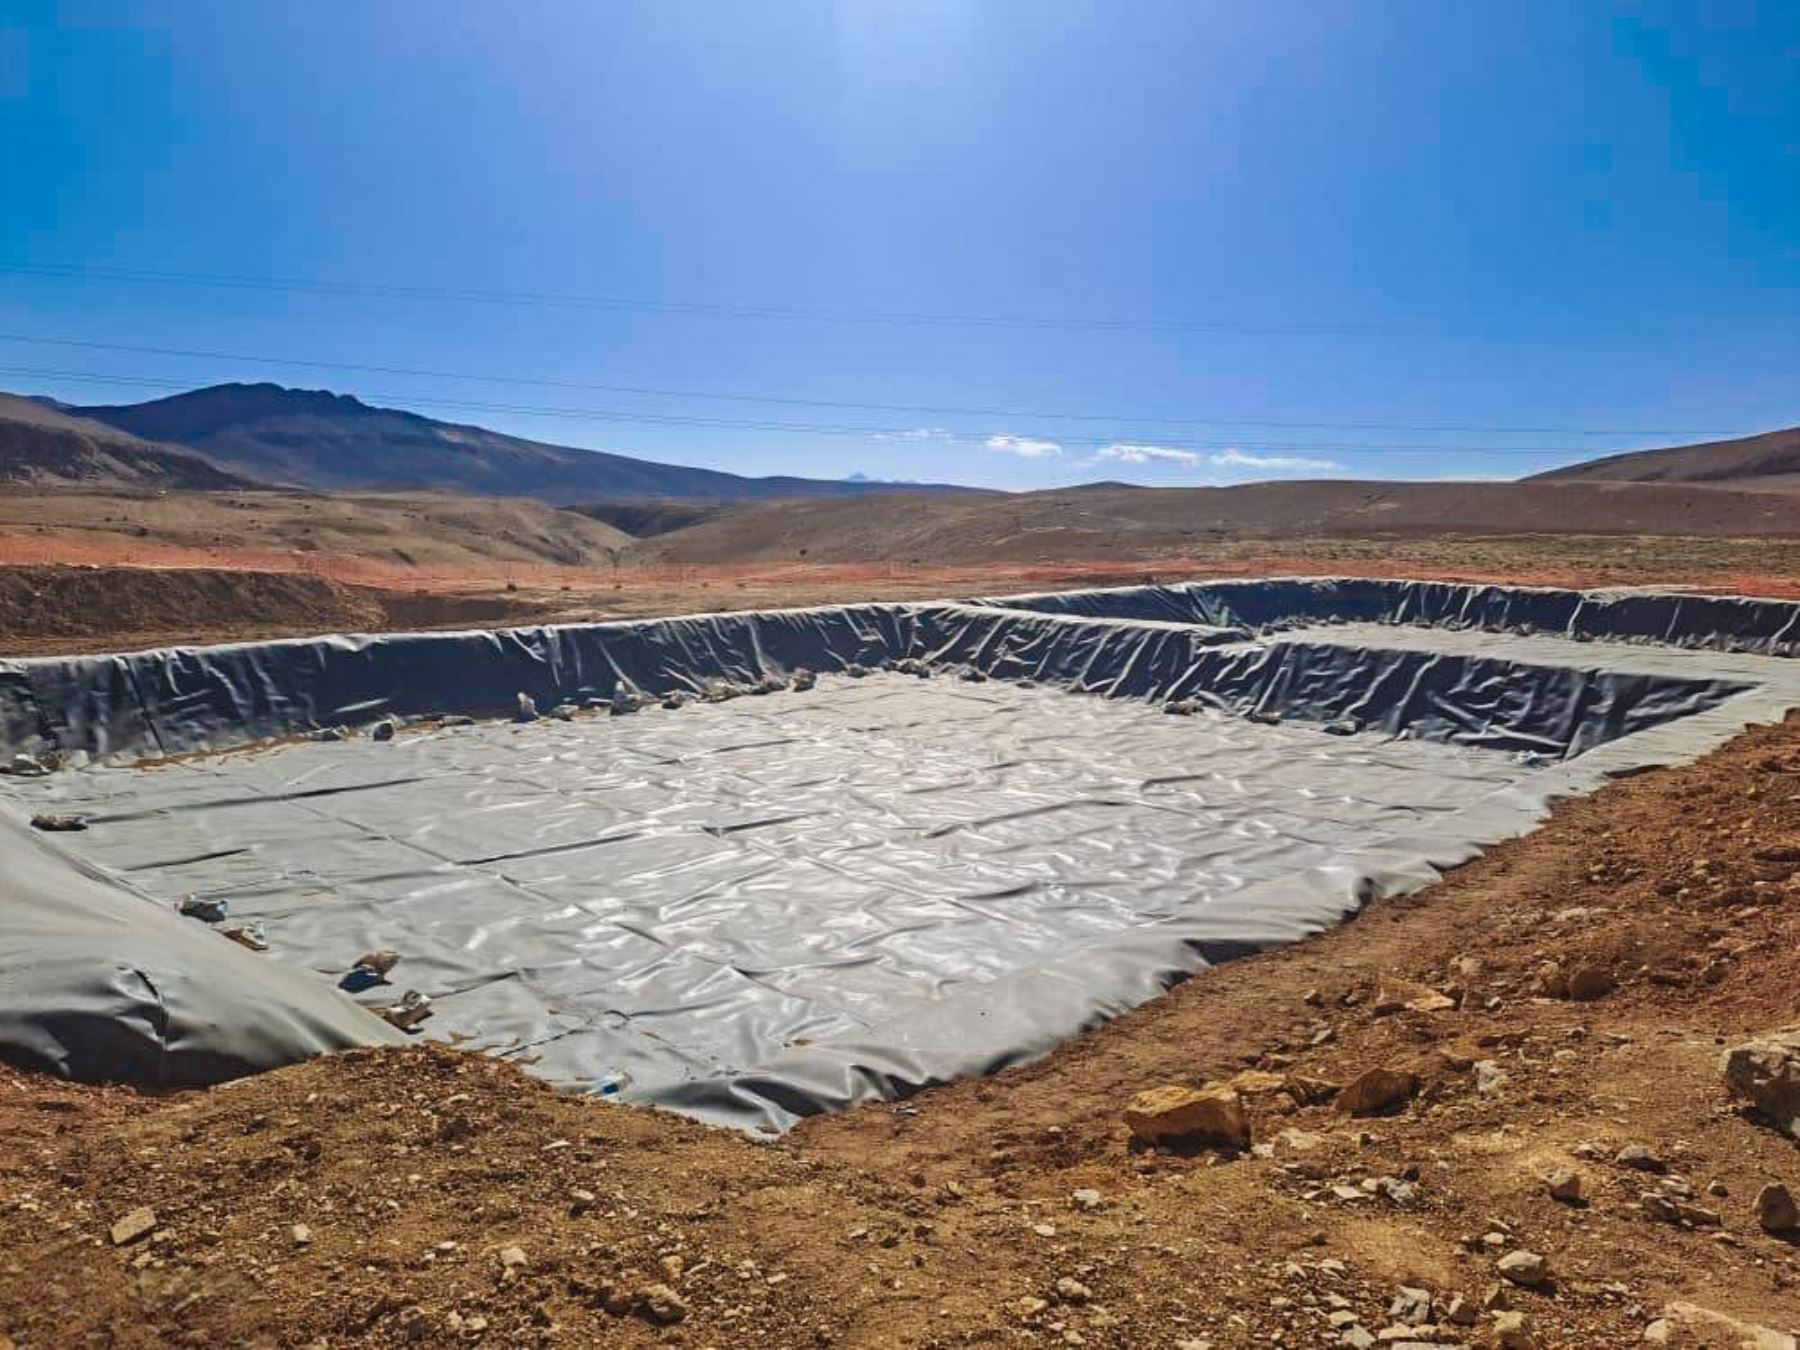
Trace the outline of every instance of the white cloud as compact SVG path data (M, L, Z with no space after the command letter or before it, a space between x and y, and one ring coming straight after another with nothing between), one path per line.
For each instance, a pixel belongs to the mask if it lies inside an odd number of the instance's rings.
M876 440L955 442L956 434L946 429L933 427L917 427L897 432L876 432L872 437Z
M1017 455L1024 458L1031 459L1060 456L1062 452L1062 446L1054 442L1006 434L996 434L987 438L985 444L988 449Z
M1114 443L1103 448L1097 452L1096 458L1140 465L1155 462L1165 462L1194 468L1200 461L1200 456L1192 451L1140 444Z
M1300 471L1307 470L1330 471L1341 470L1344 466L1336 461L1287 456L1260 456L1247 454L1234 448L1210 456L1210 462L1216 466L1228 468L1241 468L1272 471Z

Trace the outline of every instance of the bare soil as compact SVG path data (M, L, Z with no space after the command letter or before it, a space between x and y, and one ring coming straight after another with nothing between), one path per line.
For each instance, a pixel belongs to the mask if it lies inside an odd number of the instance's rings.
M1438 536L1222 540L1182 555L1013 562L936 560L919 566L891 562L684 564L626 561L577 566L483 558L425 565L354 553L272 555L263 550L216 548L161 552L116 548L103 537L67 534L32 539L21 549L0 530L0 656L114 651L152 646L344 631L397 630L602 620L807 604L916 599L1248 575L1357 575L1564 586L1653 585L1800 599L1800 540L1561 536Z
M807 1125L770 1143L592 1099L558 1096L508 1065L435 1047L343 1054L206 1092L154 1096L0 1072L0 1334L19 1346L170 1345L1212 1346L1334 1346L1333 1312L1380 1331L1399 1285L1476 1301L1496 1287L1539 1347L1629 1347L1671 1300L1685 1300L1786 1331L1800 1325L1800 1247L1757 1227L1751 1199L1770 1180L1800 1190L1800 1149L1730 1101L1717 1073L1721 1046L1796 1019L1800 946L1800 717L1747 734L1695 765L1619 781L1410 899L1377 902L1331 935L1214 969L1032 1065ZM1141 1088L1236 1080L1247 1095L1254 1138L1274 1155L1134 1150L1120 1112ZM1348 1118L1313 1093L1377 1066L1416 1073L1421 1090L1386 1117ZM1495 1260L1515 1247L1545 1255L1553 1278L1539 1290L1503 1285ZM1613 988L1586 1002L1558 997L1543 963L1602 971ZM1642 1196L1683 1186L1718 1220L1661 1221ZM1450 1007L1394 1012L1376 991L1406 979L1446 994ZM1477 1308L1474 1326L1444 1325L1445 1341L1493 1345L1494 1313ZM1581 1174L1584 1203L1554 1200L1542 1176L1558 1166ZM1670 1175L1653 1176L1613 1160L1632 1143L1657 1154ZM146 1207L142 1234L114 1241L113 1224Z

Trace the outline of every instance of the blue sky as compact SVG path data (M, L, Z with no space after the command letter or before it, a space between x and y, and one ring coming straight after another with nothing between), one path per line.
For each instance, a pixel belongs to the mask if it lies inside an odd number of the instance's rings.
M892 0L886 3L488 3L484 0L110 3L7 0L0 26L0 387L98 403L234 378L323 387L545 439L742 471L956 480L1019 488L1112 478L1176 485L1284 476L1509 477L1600 452L1800 422L1800 5L1239 0Z

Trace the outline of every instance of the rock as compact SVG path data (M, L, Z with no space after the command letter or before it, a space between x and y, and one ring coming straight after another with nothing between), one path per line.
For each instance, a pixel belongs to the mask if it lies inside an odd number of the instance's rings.
M647 1319L662 1325L670 1325L681 1321L687 1315L688 1305L682 1296L666 1284L654 1283L641 1287L637 1292L635 1302Z
M572 703L565 702L554 705L549 715L554 719L566 722L572 721L580 710L578 706ZM636 710L637 705L633 704L632 711Z
M1325 1145L1326 1141L1324 1136L1292 1127L1282 1129L1275 1137L1274 1144L1277 1156L1298 1156L1313 1152Z
M269 944L264 927L259 923L250 923L231 926L220 930L221 935L252 951L265 952L269 950Z
M1532 1343L1525 1315L1518 1311L1505 1311L1496 1315L1492 1329L1493 1343L1502 1350L1526 1350Z
M1403 1011L1426 1012L1447 1010L1455 1007L1455 1000L1437 990L1426 985L1387 975L1381 980L1371 1009L1375 1016L1385 1016Z
M1337 1109L1353 1116L1363 1116L1377 1114L1411 1098L1418 1091L1419 1081L1415 1074L1375 1067L1366 1070L1342 1089L1336 1099Z
M1387 1315L1390 1321L1412 1327L1420 1326L1432 1321L1433 1298L1429 1290L1415 1287L1400 1286L1390 1305Z
M1239 1093L1225 1086L1199 1089L1170 1085L1143 1090L1133 1098L1124 1111L1125 1122L1135 1139L1150 1144L1176 1141L1220 1145L1235 1149L1246 1149L1251 1141L1249 1124Z
M1769 1183L1761 1188L1753 1202L1758 1224L1769 1233L1785 1233L1800 1228L1800 1209L1788 1188L1780 1183Z
M346 733L342 727L327 727L319 729L312 733L311 740L315 742L324 743L340 742L346 739Z
M226 899L190 894L177 903L176 910L180 915L211 924L221 923L228 917L229 903Z
M1528 1288L1539 1288L1549 1280L1549 1265L1546 1257L1527 1249L1519 1248L1507 1253L1498 1260L1496 1268L1502 1277L1513 1284Z
M1565 1204L1578 1205L1584 1202L1584 1183L1580 1173L1568 1168L1558 1168L1544 1177L1544 1182L1550 1196L1554 1199Z
M1697 1227L1713 1227L1721 1224L1721 1216L1716 1212L1677 1197L1673 1197L1657 1192L1647 1192L1640 1195L1639 1202L1646 1214L1663 1222L1688 1224Z
M572 1214L583 1214L594 1208L597 1202L597 1195L592 1191L582 1188L573 1188L568 1192L570 1204L570 1210Z
M1339 1336L1340 1342L1354 1350L1371 1350L1377 1343L1377 1337L1359 1325L1353 1325L1344 1329Z
M1792 1335L1683 1301L1675 1301L1665 1307L1661 1317L1647 1328L1644 1339L1651 1344L1673 1346L1708 1347L1712 1350L1800 1350L1800 1342Z
M444 728L460 728L474 725L475 719L471 716L464 714L450 714L440 719L440 726Z
M313 1240L313 1235L308 1225L300 1222L292 1226L290 1230L290 1237L295 1246L304 1247L310 1245Z
M391 972L401 960L401 954L392 949L374 949L362 955L355 963L355 967L369 970L378 975L384 976Z
M158 1225L155 1211L146 1205L134 1209L120 1217L111 1225L110 1236L114 1246L123 1246L135 1242L150 1233Z
M369 735L372 740L382 742L393 740L398 730L398 724L391 718L384 718L371 725Z
M1758 1112L1792 1137L1800 1138L1800 1031L1788 1031L1741 1044L1728 1050L1722 1059L1722 1070L1726 1083L1735 1093L1749 1101Z
M1508 1081L1508 1074L1493 1060L1479 1060L1472 1065L1476 1076L1476 1089L1478 1093L1486 1095L1500 1091Z
M1452 1296L1444 1310L1444 1320L1449 1324L1465 1327L1475 1325L1479 1319L1479 1314L1473 1302L1459 1293Z
M1071 1304L1085 1304L1091 1300L1092 1292L1090 1288L1074 1278L1065 1276L1055 1282L1054 1291L1059 1301Z
M538 719L538 713L535 701L528 693L518 692L516 696L516 708L514 716L514 720L521 723L529 723Z
M1104 1207L1104 1198L1098 1190L1084 1188L1075 1190L1071 1196L1071 1203L1074 1208L1083 1212L1096 1212Z
M1619 1150L1615 1155L1613 1161L1618 1165L1645 1172L1659 1174L1666 1173L1668 1169L1665 1161L1646 1146L1641 1144L1630 1144Z
M1585 965L1574 968L1567 977L1564 996L1575 1001L1592 1001L1605 996L1616 988L1616 982L1611 972L1598 965Z
M498 1250L498 1258L503 1270L513 1270L525 1267L528 1263L528 1259L523 1249L515 1245L509 1245Z
M32 828L46 832L75 832L84 831L89 827L86 818L76 814L58 814L44 813L31 816L30 823Z
M799 668L793 674L789 682L789 688L796 692L803 692L812 690L816 685L817 677L814 672L806 668Z
M1340 1085L1328 1080L1303 1074L1288 1074L1284 1085L1288 1094L1300 1105L1315 1105L1333 1098L1342 1090Z

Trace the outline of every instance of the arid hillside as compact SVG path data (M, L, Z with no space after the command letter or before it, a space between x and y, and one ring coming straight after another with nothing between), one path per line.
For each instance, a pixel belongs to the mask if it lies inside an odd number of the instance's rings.
M0 484L31 486L76 485L163 490L217 489L254 485L250 478L226 470L198 453L175 446L152 443L105 424L75 416L38 401L0 393Z
M1694 537L1800 536L1800 503L1789 495L1663 485L1564 483L1413 483L1315 481L1218 488L1134 489L1111 486L1014 495L959 498L897 496L839 501L751 503L643 542L639 555L694 564L782 560L938 562L1178 556L1216 539L1336 536L1503 535L1680 535Z
M290 563L300 568L308 557L361 558L425 566L513 561L603 567L632 540L611 525L527 499L430 494L326 493L269 489L184 493L13 490L0 495L0 549L38 544L43 556L12 561L158 562L166 550L256 550L300 556Z
M1800 428L1788 428L1748 438L1643 451L1605 457L1538 475L1533 481L1552 482L1627 481L1645 483L1690 483L1759 490L1800 491Z

